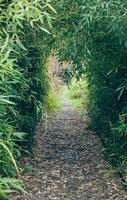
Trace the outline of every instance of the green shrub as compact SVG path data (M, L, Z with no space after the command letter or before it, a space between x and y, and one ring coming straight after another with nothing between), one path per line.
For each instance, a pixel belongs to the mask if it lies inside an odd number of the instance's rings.
M46 104L45 99L48 93L49 88L48 73L45 63L50 51L52 44L52 39L48 30L51 29L52 16L55 11L49 3L49 1L32 1L22 0L24 1L12 0L10 1L0 0L0 42L1 46L0 51L0 175L1 177L0 196L4 197L4 194L8 193L12 185L16 185L16 181L2 179L4 175L12 176L18 169L16 161L20 156L20 152L21 148L28 147L31 149L35 129L45 104ZM28 134L21 134L21 132L25 132ZM23 135L25 140L22 140Z
M88 95L87 84L85 78L85 76L83 80L82 78L80 81L73 80L70 85L69 94L70 98L72 99L77 107L86 107L88 103L87 101L88 99L87 100Z
M8 195L11 193L15 192L15 190L18 190L22 192L26 192L25 191L22 186L23 182L22 184L22 181L12 178L0 178L0 197L3 199L8 199Z
M127 27L126 23L127 15L126 11L127 7L127 2L121 0L115 1L97 0L89 1L91 0L83 1L80 0L76 1L71 1L69 0L65 1L61 0L58 4L55 0L55 7L58 12L58 17L55 21L56 36L56 40L54 47L56 49L56 54L61 62L67 61L69 65L67 72L66 70L67 77L80 79L84 73L87 78L89 93L88 95L89 101L90 114L93 128L99 133L105 145L109 155L111 155L114 164L125 162L126 149L126 143L127 139L124 133L121 139L121 137L118 130L121 129L120 120L120 116L124 115L125 128L127 121L126 115L127 111L127 71L127 58L126 54L127 42ZM115 138L112 129L115 130Z
M49 112L53 110L59 109L61 106L61 104L59 100L60 96L57 92L51 91L50 90L47 97L46 106L48 112Z

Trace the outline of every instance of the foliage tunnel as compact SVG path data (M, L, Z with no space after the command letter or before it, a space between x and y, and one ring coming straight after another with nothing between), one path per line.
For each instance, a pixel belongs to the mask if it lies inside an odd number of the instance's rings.
M66 73L69 78L76 77L78 80L85 77L87 81L89 93L88 97L89 101L89 111L91 118L91 122L92 126L101 137L105 145L107 154L111 162L122 172L126 172L127 150L127 82L127 27L126 23L127 17L127 4L126 0L91 0L58 0L29 0L24 0L20 1L16 0L0 0L0 93L0 172L1 176L7 175L11 176L15 171L16 164L15 161L20 155L20 151L24 144L30 148L33 138L33 134L36 128L36 125L44 111L47 100L47 96L50 86L49 82L49 77L46 63L49 56L53 53L58 57L59 62L68 62L69 66ZM27 141L23 142L24 136ZM2 193L2 188L0 188L0 193Z

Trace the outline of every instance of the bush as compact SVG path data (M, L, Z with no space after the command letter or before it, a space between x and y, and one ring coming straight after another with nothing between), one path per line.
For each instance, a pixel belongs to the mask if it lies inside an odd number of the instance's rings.
M48 54L49 55L52 43L52 39L47 28L51 29L51 23L52 19L49 12L53 14L55 11L49 3L49 1L33 1L22 1L12 0L10 1L0 0L0 41L1 45L0 52L0 155L0 173L1 177L0 190L2 197L8 193L12 184L13 188L13 181L1 178L6 175L12 176L18 169L16 161L20 156L21 147L28 147L31 149L35 127L42 113L43 108L46 103L45 99L48 93L49 87L48 74L46 65L45 65ZM26 132L28 134L22 134L22 132ZM44 13L42 16L42 10ZM15 185L16 187L16 180Z
M74 102L77 107L82 107L87 108L88 100L88 94L87 83L85 77L79 81L73 80L71 82L69 91L69 95L70 97Z
M93 128L99 133L106 147L110 159L115 166L118 166L125 162L125 157L127 150L127 139L125 133L125 129L123 132L123 123L121 126L121 117L124 118L123 121L126 130L127 116L127 98L126 100L127 92L127 86L126 82L127 76L127 69L126 65L127 61L126 51L127 45L127 34L126 21L127 15L126 11L127 7L127 2L122 0L116 1L97 0L91 1L61 1L55 6L58 11L58 17L55 22L55 26L57 34L57 40L53 47L57 49L56 54L61 62L67 61L69 65L67 72L69 78L75 77L76 79L80 79L84 73L86 74L89 91L88 99L89 97L89 105ZM60 34L57 33L59 29Z

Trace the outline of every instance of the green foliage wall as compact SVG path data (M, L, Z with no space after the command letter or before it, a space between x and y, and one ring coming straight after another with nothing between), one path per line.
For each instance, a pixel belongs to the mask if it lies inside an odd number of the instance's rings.
M49 1L40 1L14 0L8 1L4 0L0 0L0 176L8 175L9 176L13 175L15 172L19 173L16 161L21 155L21 149L27 146L30 150L33 141L33 137L36 125L41 116L44 109L49 88L49 80L47 68L45 64L51 49L52 43L52 38L49 31L51 27L52 18L54 11ZM5 197L6 195L6 185L10 191L11 180L1 179L0 190L0 196ZM18 182L12 179L12 186L18 184Z
M127 158L126 154L127 144L126 124L127 120L127 86L126 82L127 78L127 39L127 29L126 25L127 13L126 14L127 6L127 2L119 0L119 1L96 0L90 1L91 0L80 1L82 0L74 1L61 1L58 4L56 1L56 10L58 10L58 17L55 22L55 33L56 42L53 48L57 49L56 53L60 61L68 61L70 64L68 70L68 75L70 78L74 76L78 79L82 78L82 74L85 74L88 82L89 92L89 105L92 124L95 129L103 139L105 145L110 159L116 166L120 166L119 170L122 171Z

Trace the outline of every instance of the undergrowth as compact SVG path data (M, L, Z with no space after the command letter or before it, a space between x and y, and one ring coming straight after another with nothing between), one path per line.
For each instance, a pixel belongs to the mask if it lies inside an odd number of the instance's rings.
M47 98L46 107L48 112L51 112L57 110L61 108L61 104L59 98L60 100L60 94L58 92L54 91L49 91Z
M127 158L127 136L126 132L127 114L127 66L127 58L126 54L127 44L127 29L126 25L127 13L127 3L125 0L111 1L102 0L84 1L66 1L60 0L58 4L56 0L54 6L58 12L58 17L54 23L55 29L56 42L54 43L54 47L56 50L56 54L60 62L68 62L68 69L65 71L67 79L72 79L74 76L78 81L85 73L85 78L87 79L89 94L88 92L89 108L89 112L91 119L91 126L102 139L106 152L108 160L115 166L120 173L124 175L126 174ZM75 96L75 91L73 95Z
M17 189L23 190L21 186L22 182L12 178L15 175L18 179L20 172L20 167L17 160L21 157L21 153L27 150L32 151L34 133L39 120L46 104L46 100L50 86L49 81L47 66L45 65L47 58L50 53L51 46L48 43L52 44L52 38L48 35L50 35L49 29L51 29L52 17L55 13L55 10L51 6L49 1L29 1L25 0L21 1L15 0L8 1L0 0L0 72L0 198L6 198L8 194Z
M78 81L74 79L71 82L68 89L68 94L69 96L77 107L82 107L87 108L88 100L88 94L87 83L84 77L84 81L82 78L80 81Z

